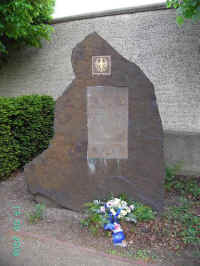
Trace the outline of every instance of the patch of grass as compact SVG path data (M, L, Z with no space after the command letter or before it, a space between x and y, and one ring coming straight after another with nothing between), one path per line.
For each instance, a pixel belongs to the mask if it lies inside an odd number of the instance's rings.
M38 222L44 218L44 212L45 208L46 208L44 204L36 204L35 206L35 210L33 212L29 213L27 213L25 214L27 218L29 223L32 224L34 224Z
M119 197L122 201L123 200L127 201L131 206L132 203L135 207L134 214L135 215L138 222L144 222L148 221L153 220L156 218L156 212L151 209L150 207L143 204L139 202L131 200L127 197L125 193L121 194L120 193Z
M140 249L136 251L135 258L137 259L141 259L147 261L149 261L157 259L157 256L150 251L145 249Z
M108 254L113 255L119 256L127 258L127 257L131 257L135 258L135 253L134 253L127 249L121 249L115 248L117 249L112 248L114 249L108 249L107 252Z
M91 211L89 211L88 214L88 216L80 221L82 227L83 226L88 227L89 231L94 235L97 235L99 230L101 229L99 228L103 228L103 224L101 215L97 213L95 213Z
M114 255L120 255L120 253L115 249L110 249L106 252L109 254Z
M193 177L187 178L179 176L177 176L177 174L180 170L182 166L182 164L180 163L170 167L166 167L165 187L168 192L175 191L175 192L180 194L183 196L189 196L193 199L195 200L199 200L200 198L200 183L197 178Z
M167 191L170 191L171 190L173 186L173 182L175 178L175 177L178 173L182 167L182 163L179 163L175 164L171 166L167 166L165 169L165 187Z
M138 222L144 222L148 221L153 220L156 218L156 212L154 211L149 207L138 202L134 202L135 208L135 209L134 213L136 217Z
M181 204L177 206L173 206L169 207L169 208L164 215L164 216L167 220L169 223L174 225L171 229L170 234L177 238L180 238L184 243L185 244L199 245L200 243L200 217L194 214L192 211L193 202L185 198L181 198Z
M137 250L136 254L136 258L139 258L145 260L149 258L148 251L144 249L145 250L140 249L138 250Z
M112 248L114 249L108 249L107 252L108 254L120 256L128 258L132 257L134 259L140 259L146 261L152 261L157 259L158 258L156 254L155 255L152 251L145 249L138 249L137 251L128 249L124 249L120 250L116 249Z

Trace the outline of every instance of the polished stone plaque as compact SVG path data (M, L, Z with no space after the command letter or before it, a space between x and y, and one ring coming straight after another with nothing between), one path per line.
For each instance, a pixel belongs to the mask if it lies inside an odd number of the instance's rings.
M87 108L88 130L88 144L87 157L90 159L128 159L128 88L126 87L97 86L95 87L87 87Z
M111 75L111 56L92 56L92 74L95 75Z

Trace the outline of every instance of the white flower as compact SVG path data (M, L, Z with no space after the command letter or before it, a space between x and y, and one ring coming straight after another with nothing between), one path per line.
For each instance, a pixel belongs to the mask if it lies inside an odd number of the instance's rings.
M130 205L129 207L132 211L133 210L135 209L134 205Z
M131 211L130 207L127 207L126 209L127 213L130 213Z
M108 201L107 205L108 203L108 206L115 208L119 207L120 201L120 199L116 198L113 199L109 201Z
M120 214L122 217L127 215L127 211L123 210L121 210Z
M113 201L116 206L120 204L120 199L116 198L114 198Z
M112 202L110 201L109 200L106 204L106 205L108 208L112 207Z
M100 204L100 200L94 200L93 203L96 204Z
M122 208L126 208L127 206L127 202L125 201L121 201L121 204Z
M115 216L116 215L116 211L112 208L110 210L113 216Z
M101 213L105 213L105 207L103 206L101 206L100 211Z

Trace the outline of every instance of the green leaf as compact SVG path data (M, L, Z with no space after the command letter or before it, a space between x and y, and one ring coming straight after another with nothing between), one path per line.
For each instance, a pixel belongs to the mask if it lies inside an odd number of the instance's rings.
M184 18L181 16L177 16L176 19L177 24L180 26L184 23Z
M166 2L166 7L169 8L173 7L172 6L172 3L169 1Z
M179 3L174 3L173 5L176 10L179 6Z
M192 21L196 23L200 18L200 14L196 14L192 16Z
M190 4L194 7L196 6L198 2L196 0L192 0L194 1Z

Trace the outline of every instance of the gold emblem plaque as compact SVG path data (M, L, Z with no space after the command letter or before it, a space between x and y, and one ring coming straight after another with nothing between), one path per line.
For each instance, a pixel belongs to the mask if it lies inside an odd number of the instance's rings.
M87 116L88 138L88 144L87 155L88 159L128 159L128 88L126 87L96 86L92 87L87 87Z
M92 75L111 75L111 56L92 56Z

